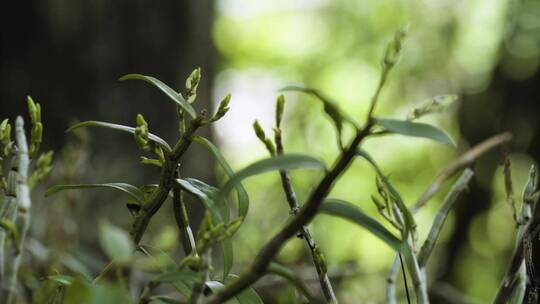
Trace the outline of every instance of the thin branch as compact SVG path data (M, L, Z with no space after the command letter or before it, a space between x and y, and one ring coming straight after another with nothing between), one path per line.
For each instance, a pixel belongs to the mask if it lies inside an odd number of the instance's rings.
M440 189L443 183L459 172L461 170L470 165L480 157L489 151L498 146L508 143L512 138L511 133L505 132L490 138L475 146L463 154L449 166L444 169L435 179L434 181L421 196L413 207L411 212L415 213L427 203Z
M398 254L396 254L392 262L389 273L388 273L386 281L386 292L387 304L397 304L397 300L396 283L398 274L400 269L400 265L401 261Z
M469 182L474 175L473 171L467 168L462 174L445 197L434 219L431 229L418 254L418 261L421 268L425 267L428 259L430 256L436 243L443 226L450 211L456 202L459 195L466 189Z
M285 243L314 218L321 204L330 191L335 182L348 167L354 158L359 145L368 136L373 125L372 119L369 119L365 126L360 130L358 130L350 145L341 154L330 171L325 175L318 185L312 192L309 197L306 204L301 208L297 215L289 222L264 246L256 257L254 261L240 277L211 297L207 302L215 304L222 303L228 299L239 293L260 279L265 273L266 268Z
M525 283L527 279L526 267L524 260L524 243L526 235L531 219L533 201L532 197L537 187L537 174L535 166L532 166L529 173L529 179L523 192L523 201L519 218L516 245L511 261L506 271L499 289L497 292L494 302L496 304L507 303L514 293L516 297L521 297L515 293L525 292ZM519 287L521 291L515 289Z
M330 303L338 303L337 299L330 280L327 273L327 266L324 260L318 256L321 254L315 241L311 234L307 225L304 225L300 231L300 235L305 239L311 254L313 262L317 271L322 291L326 299ZM283 188L286 196L287 201L289 204L291 212L294 216L297 216L299 209L296 196L289 173L285 170L281 170L279 171ZM275 135L276 151L278 155L283 155L284 151L280 129L276 127Z
M429 299L427 291L427 284L425 276L425 272L421 268L418 261L415 251L415 241L412 234L408 234L407 239L406 246L408 246L408 250L404 252L405 257L407 262L406 263L409 274L410 273L412 281L414 286L417 303L422 304L429 304ZM405 227L403 215L397 206L394 203L393 210L397 221L401 226ZM401 257L399 253L397 255L401 262ZM402 232L403 237L405 237L404 230Z
M213 251L209 248L204 255L202 262L202 266L204 270L201 277L200 281L193 286L192 293L187 303L190 304L196 304L201 303L202 297L206 286L206 282L210 280L211 260L212 256L211 252Z
M185 255L189 255L193 253L193 251L196 256L196 246L195 241L192 230L190 226L189 219L183 196L183 191L178 187L173 187L173 208L174 216L180 232L181 236L181 240ZM177 168L176 178L180 178L179 172Z
M420 197L410 211L414 214L418 212L440 189L444 182L451 178L461 170L467 167L477 160L477 159L496 147L506 144L511 140L512 136L510 133L506 132L493 136L473 147L463 154L451 164L440 172L432 183ZM398 255L396 255L393 262L387 277L387 296L396 295L395 287L395 283L399 268L393 265L399 265ZM396 303L396 298L387 298L387 303Z
M174 184L175 174L180 159L192 142L193 135L197 129L201 126L205 116L200 116L191 121L188 127L176 144L170 154L169 153L165 155L165 161L162 167L158 187L151 195L148 201L143 205L141 209L137 214L131 228L130 232L135 244L139 243L152 217L159 209L167 197Z

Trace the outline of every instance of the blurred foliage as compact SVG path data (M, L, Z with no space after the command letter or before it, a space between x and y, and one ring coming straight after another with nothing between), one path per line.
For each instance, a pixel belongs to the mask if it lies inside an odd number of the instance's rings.
M261 128L268 130L273 126L273 105L279 89L292 85L317 88L332 99L350 117L360 120L365 117L381 71L380 55L397 28L405 28L408 32L402 55L381 95L377 115L387 118L405 119L412 109L433 96L452 94L476 96L468 99L466 119L480 125L466 125L470 130L492 132L500 123L496 111L502 111L503 97L491 88L495 73L518 82L536 77L540 63L540 3L536 0L409 0L294 0L216 0L217 15L206 12L203 19L189 15L191 21L215 18L211 31L218 56L213 98L216 109L225 93L232 92L231 109L226 117L213 125L217 138L235 170L268 155L250 127L259 118ZM115 225L127 227L130 218L119 215L126 202L113 193L69 192L43 203L38 200L27 246L30 254L22 276L25 285L34 288L41 287L36 299L64 290L62 277L49 278L64 271L95 275L106 266L108 252L99 249L98 218L107 217ZM490 165L500 157L493 152L475 165L477 183L490 190L490 207L474 217L466 233L456 269L448 269L446 245L462 222L454 212L450 214L428 268L434 294L465 295L470 302L484 303L493 299L515 241L514 221L505 195L502 168L490 176ZM386 275L393 257L392 250L372 235L343 221L322 215L312 222L312 231L329 265L329 273L341 303L380 303L383 298ZM457 115L463 98L441 113L419 118L420 122L437 123L457 142L457 150L424 140L395 136L373 139L364 148L380 163L409 206L417 199L444 165L472 144L465 138ZM56 184L75 184L100 180L115 181L125 179L135 184L143 184L156 175L150 168L142 174L129 174L136 155L108 141L99 158L95 154L97 141L81 129L71 136L57 154L51 178L37 190ZM236 255L234 273L241 271L259 249L290 218L286 201L279 186L279 176L273 173L247 180L245 184L253 203L242 227L233 239ZM332 120L322 114L326 109L311 96L284 91L287 106L282 126L285 150L289 152L306 151L330 164L338 153ZM367 162L355 162L330 194L357 204L370 215L384 222L369 197L376 192L375 175ZM531 112L520 108L523 115L513 119L519 151L510 155L513 179L517 189L525 183L529 166L540 156L523 153L537 135L538 124L522 117L534 117ZM124 93L108 84L125 66L106 65L109 74L97 76L95 96L99 103L88 103L74 113L97 107L108 118L122 113L122 120L128 120L124 104L110 102L111 98L130 100ZM315 294L319 292L317 277L303 240L295 239L288 242L277 261L291 266ZM168 249L181 257L177 231L173 226L171 212L165 207L158 213L145 242L156 252ZM64 295L67 302L78 303L84 298L90 303L103 303L103 297L120 304L128 295L117 286L103 287L90 286L84 277L74 280L72 291ZM255 286L267 302L294 303L299 297L297 290L270 276ZM142 36L172 43L156 43L150 49L155 56L167 48L177 58L182 49L168 33L152 37L153 29L144 29L128 42L109 34L107 39L119 44L136 46ZM302 170L291 174L299 202L303 203L322 173ZM442 197L436 196L416 217L419 240L425 238ZM202 26L189 32L192 39L177 39L198 46L189 52L189 59L207 62L210 46L206 41L194 43L194 37L209 30ZM144 63L144 67L166 63L155 75L178 79L177 67L157 55L153 61ZM208 154L198 149L186 165L196 167L197 174L207 177ZM51 27L67 29L76 16L52 10ZM166 119L155 119L148 124L169 133L176 128ZM152 19L157 28L177 28L178 23L166 27L160 19L183 20L173 14ZM149 107L157 118L175 116L159 107ZM113 150L124 159L112 161L101 156ZM343 140L346 144L353 133L349 125L343 127ZM107 54L112 62L123 57L127 50ZM55 103L55 117L66 119L61 105ZM99 46L91 62L108 56ZM198 206L192 215L196 224L202 216ZM138 18L128 18L131 23L122 23L129 31ZM227 173L216 164L218 174L223 180ZM86 57L77 52L83 45L73 49L87 66ZM134 58L140 62L149 56L142 52ZM55 87L56 97L61 96L65 87ZM44 281L27 274L32 272L50 280ZM182 67L196 65L200 62L182 62ZM160 265L171 261L166 257L160 256ZM398 280L399 292L403 295L402 282ZM137 96L137 104L148 103ZM200 99L207 100L203 89ZM67 4L57 0L59 8Z
M221 0L217 2L218 13L214 26L214 40L221 56L220 71L216 77L216 95L230 90L234 97L229 119L216 124L216 132L230 158L238 167L265 155L264 148L249 131L249 126L256 118L264 128L272 126L271 106L275 95L280 88L293 84L317 88L333 99L350 117L363 118L368 109L369 99L377 84L380 67L380 54L396 29L405 26L408 33L400 61L382 93L378 115L401 119L423 100L432 96L452 93L473 94L487 90L494 70L499 67L509 79L527 79L537 72L540 50L540 4L535 0L407 1L390 0L380 1L327 0L309 1L261 1ZM331 270L355 269L354 273L338 280L337 294L345 303L381 301L385 278L392 256L391 251L369 234L332 218L320 217L313 222L314 234L327 258ZM513 245L515 233L511 209L506 205L501 172L497 171L495 180L479 180L493 190L492 207L475 219L467 237L470 241L459 265L457 290L483 303L492 299L506 265L505 261ZM367 149L383 166L383 170L392 174L392 180L410 206L444 165L470 144L460 137L458 120L447 111L445 115L433 115L419 120L423 122L437 122L458 141L458 150L432 144L424 140L395 137L375 139L366 144ZM328 161L333 160L337 152L331 121L321 115L322 107L315 104L312 97L287 92L288 107L282 127L285 149L290 152L307 151ZM287 218L286 201L277 188L279 181L276 174L247 181L247 188L253 201L263 205L262 209L252 208L238 239L242 241L240 253L247 262L252 255ZM373 216L377 209L370 202L369 196L376 191L373 181L375 176L365 163L355 163L332 191L332 196L355 202ZM430 269L433 280L446 271L444 243L461 220L451 215L441 235L442 246L436 250ZM289 242L280 257L280 261L297 264L301 269L309 266L308 253L300 240ZM524 184L532 158L523 154L512 154L513 174L517 186ZM308 190L318 178L315 173L292 173L300 202L304 201ZM437 196L417 217L418 227L429 227L441 197ZM476 109L477 121L498 119L482 114L483 109ZM428 232L420 229L418 238L423 239ZM450 107L451 114L459 108L459 104ZM476 167L481 170L483 161Z

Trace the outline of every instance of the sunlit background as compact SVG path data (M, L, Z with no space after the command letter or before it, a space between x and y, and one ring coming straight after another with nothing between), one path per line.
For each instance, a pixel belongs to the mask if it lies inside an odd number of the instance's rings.
M212 135L236 170L269 155L251 129L256 118L269 135L273 130L275 100L284 86L295 85L317 88L331 96L345 112L362 123L380 75L382 51L397 29L406 29L407 35L401 57L381 95L375 116L404 119L411 108L434 95L459 94L461 99L444 112L420 120L443 128L458 143L455 149L424 140L394 136L371 139L364 145L411 206L445 166L469 147L501 131L512 131L515 137L510 150L514 186L518 202L531 164L540 160L539 114L540 2L533 0L364 0L224 0L174 4L164 1L111 4L101 0L91 4L84 1L52 0L46 5L36 2L28 7L18 7L5 23L19 24L27 8L38 21L14 34L3 26L0 117L22 113L24 96L30 93L43 104L45 129L49 124L48 145L58 150L58 168L50 184L62 181L127 181L137 183L156 181L156 170L136 168L138 155L130 138L120 138L102 131L68 136L63 133L71 119L94 119L133 124L136 112L146 113L152 130L171 139L176 124L172 108L158 94L141 84L117 84L118 76L132 72L146 73L180 87L192 68L201 65L203 74L199 109L214 106L228 93L232 93L231 112L214 126ZM494 296L512 251L516 232L510 206L506 203L499 151L493 151L475 164L475 181L450 215L428 269L432 296L436 303L488 303ZM382 303L386 276L393 257L392 250L369 233L345 221L321 215L310 225L329 266L329 274L342 303ZM81 250L95 250L86 260L92 270L101 266L95 238L88 230L99 217L106 216L126 228L131 221L115 193L76 193L39 203L42 214L33 225L35 237L61 239L50 245L55 251L76 254ZM245 224L234 238L236 260L233 272L239 273L252 259L261 247L291 216L277 174L271 173L245 181L252 204ZM315 98L287 91L283 132L285 151L306 153L325 160L329 166L338 154L334 127ZM369 196L376 193L374 171L364 162L358 159L333 189L330 196L348 200L383 222ZM318 293L318 281L304 240L294 239L280 253L277 260L293 267ZM148 242L167 249L178 249L170 210L165 210L153 221ZM294 289L269 277L255 285L267 303L295 303ZM190 173L220 183L222 176L202 150L195 150L186 161ZM302 169L291 174L300 202L304 200L322 174ZM424 240L443 195L436 196L417 216L419 240ZM194 206L193 222L199 221L201 206ZM403 286L400 280L398 289L404 301ZM78 163L68 158L76 154Z

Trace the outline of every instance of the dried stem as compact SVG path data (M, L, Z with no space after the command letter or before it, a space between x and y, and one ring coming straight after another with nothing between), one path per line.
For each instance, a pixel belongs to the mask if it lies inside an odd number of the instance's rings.
M435 179L434 181L421 196L413 207L412 210L413 213L417 211L425 205L440 189L444 182L456 174L464 168L470 165L480 157L494 148L508 143L512 138L511 133L506 132L492 137L473 147L462 155L449 166L444 169Z
M520 216L517 222L518 226L516 245L511 262L506 271L501 284L494 301L495 304L507 303L511 299L520 298L519 301L523 298L525 291L525 285L527 278L526 267L524 261L524 243L527 230L531 220L532 209L534 202L532 199L533 194L537 189L537 173L535 167L532 165L529 175L529 179L523 193L523 202L521 207Z
M8 174L7 182L7 186L5 194L4 199L0 208L0 220L6 220L10 222L14 222L17 210L16 205L16 195L17 175L18 177L17 168L18 164L17 157L13 157L11 160L10 170ZM9 231L3 230L5 229L0 229L0 282L4 282L5 275L5 271L6 263L10 261L5 260L8 253L8 249L5 245Z
M28 172L29 164L28 147L24 127L24 122L22 117L17 117L16 121L15 136L17 151L16 149L18 163L17 168L16 196L17 208L17 214L15 220L15 227L18 234L17 241L10 248L9 261L6 260L5 277L1 283L2 287L0 293L0 303L10 304L13 302L17 287L17 276L20 264L22 260L22 251L25 238L27 232L30 224L30 209L31 205L30 192L28 185Z
M441 171L432 183L420 197L410 211L414 214L418 212L440 189L444 182L451 178L461 170L467 167L490 150L507 143L511 140L512 136L509 132L505 132L492 137L484 141L470 149L462 155L450 165ZM395 283L397 275L399 272L399 260L396 254L387 278L386 294L388 295L387 303L396 303L396 287ZM394 298L390 298L390 296L394 296Z
M443 226L450 211L456 202L459 195L466 189L469 182L474 174L473 171L467 168L462 174L445 197L434 219L431 229L418 254L418 260L420 268L424 268L433 250Z
M330 280L327 273L327 266L324 260L319 257L320 253L318 246L312 236L307 225L303 225L300 231L300 235L305 239L311 254L313 262L317 271L322 291L328 303L338 303L337 299ZM290 174L284 170L280 170L279 172L282 184L286 197L287 201L289 204L291 212L294 216L297 216L299 208L295 192L291 182ZM277 155L282 155L284 151L280 129L276 129L275 136L276 149Z
M359 145L370 133L373 123L371 118L362 129L358 130L350 145L341 154L330 171L326 174L310 195L306 203L300 210L297 215L280 230L261 250L256 257L254 261L240 277L211 297L208 302L216 304L221 303L239 293L262 277L265 273L266 268L284 244L314 218L317 213L320 206L328 194L335 182L348 167L354 158Z

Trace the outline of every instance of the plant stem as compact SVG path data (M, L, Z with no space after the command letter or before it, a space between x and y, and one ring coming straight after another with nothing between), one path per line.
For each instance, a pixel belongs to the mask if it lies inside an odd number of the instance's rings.
M7 220L13 222L15 218L17 210L16 205L16 195L17 175L18 177L17 168L18 164L17 157L12 157L10 166L10 170L8 174L7 182L7 186L5 194L3 203L0 207L0 220ZM6 240L8 232L4 229L0 229L0 282L3 282L5 278L5 271L6 257L8 249L5 245Z
M457 200L458 196L465 190L469 182L474 174L473 171L467 168L452 187L444 199L434 219L431 229L418 254L418 260L420 268L425 268L428 259L431 254L436 243L437 239L449 213Z
M382 71L380 77L375 93L372 98L369 110L367 116L368 120L370 120L372 116L374 111L381 91L387 79L390 69L385 66L384 66Z
M328 303L338 303L337 299L330 280L327 273L327 266L323 259L319 258L320 253L317 245L309 230L308 225L303 225L300 231L300 235L305 239L311 254L313 262L317 271L322 291ZM279 172L281 179L283 189L292 214L297 217L299 207L296 196L289 173L285 170L280 170ZM282 142L281 131L277 129L275 136L276 149L277 155L283 155L284 151Z
M192 293L188 301L188 304L196 304L200 303L204 290L206 286L206 282L209 281L210 277L211 261L212 255L211 253L212 251L210 247L205 253L202 260L204 272L202 274L201 280L195 284L192 290Z
M180 231L182 244L184 249L185 256L192 254L197 255L196 251L196 246L192 230L190 226L189 219L187 211L183 197L183 191L178 187L173 187L173 209L176 222ZM180 178L179 172L177 168L176 178Z
M407 242L403 245L408 247L404 254L408 271L410 273L414 287L417 301L418 304L429 304L429 299L427 291L427 284L425 276L425 272L421 269L416 255L415 248L415 240L410 232L406 237ZM395 203L393 209L397 221L402 227L406 227L405 226L403 215ZM402 230L402 238L405 239L405 230ZM397 255L401 263L401 257L398 252Z
M387 276L386 283L386 290L387 304L397 304L396 282L398 273L399 273L400 264L401 262L398 254L397 253L392 262L389 273Z
M188 127L174 147L171 153L167 153L165 156L165 161L162 167L158 187L151 195L148 201L143 205L141 209L137 214L133 223L130 233L135 244L139 244L140 241L153 215L157 212L164 202L173 186L176 175L176 170L180 159L192 142L193 135L197 129L201 126L205 116L200 116L191 121Z
M256 257L254 261L242 275L210 298L207 303L219 304L223 302L244 290L263 276L269 264L284 244L314 218L317 213L320 206L330 191L335 182L348 167L357 154L356 152L360 144L370 133L373 123L372 119L369 119L364 127L356 132L356 134L351 143L340 155L332 168L323 178L310 195L306 203L300 210L297 215L282 228L261 250Z
M435 179L432 183L421 196L411 210L414 213L424 206L440 189L443 183L464 168L469 166L480 157L497 146L503 145L509 142L512 138L511 133L505 132L492 137L484 141L470 149L462 155L449 166L444 169Z
M523 194L523 202L521 208L521 213L519 218L516 245L511 262L506 271L501 284L494 300L493 304L501 304L506 303L510 300L520 304L525 293L525 287L527 279L527 274L524 259L524 246L523 248L526 233L531 220L532 208L535 203L529 195L536 191L536 179L537 179L535 166L532 166L528 182ZM529 192L531 193L527 193L528 187L530 187Z
M25 238L30 222L30 210L31 204L30 193L28 185L28 170L29 164L28 147L24 127L24 122L21 116L16 118L15 136L17 151L16 149L18 164L17 169L18 173L16 193L17 209L17 215L15 221L15 225L18 236L18 240L11 249L10 261L6 266L6 276L2 283L2 287L0 295L0 303L10 304L13 302L17 287L17 276L20 264L22 260L22 251Z
M506 144L512 139L512 135L507 132L493 136L473 147L463 154L451 164L442 170L437 176L430 186L423 193L411 209L412 214L417 213L440 189L444 182L451 178L461 170L469 166L477 160L477 159L496 147ZM396 298L395 283L397 275L399 271L399 263L398 256L396 255L393 262L387 277L387 281L386 292L388 297L393 295L395 298L387 298L387 303L392 304L396 303Z

